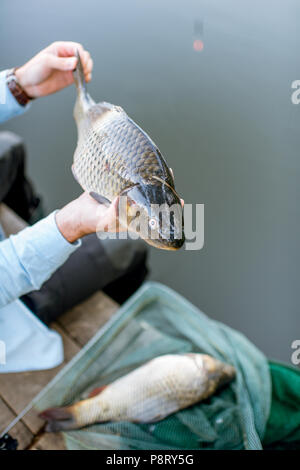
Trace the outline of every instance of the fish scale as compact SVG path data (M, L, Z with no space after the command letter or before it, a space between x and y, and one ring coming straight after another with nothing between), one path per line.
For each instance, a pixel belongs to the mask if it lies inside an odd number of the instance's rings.
M112 122L99 122L82 131L74 157L74 171L84 189L90 192L94 191L104 196L110 200L114 199L121 191L129 186L147 178L150 174L160 176L165 179L166 173L165 164L159 161L157 150L153 145L149 144L149 139L140 132L128 117L124 111L118 111L118 118ZM106 161L110 162L111 171L118 175L119 181L115 179L114 182L109 177L104 176L108 173ZM95 165L100 171L99 178L94 171Z

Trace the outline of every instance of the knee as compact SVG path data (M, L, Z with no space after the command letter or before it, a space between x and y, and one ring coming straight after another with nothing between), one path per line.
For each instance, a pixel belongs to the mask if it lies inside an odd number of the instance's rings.
M129 239L123 240L112 240L108 239L101 241L102 246L110 262L114 268L120 272L125 272L131 269L142 261L146 262L147 256L147 246L145 242L141 240L133 240Z
M0 159L18 154L23 156L24 152L24 142L22 138L18 135L12 132L8 131L1 131L0 134ZM21 148L22 152L16 152L16 150L20 150Z
M25 154L23 141L19 136L11 132L0 132L0 202L7 195L19 174L23 174L25 165Z

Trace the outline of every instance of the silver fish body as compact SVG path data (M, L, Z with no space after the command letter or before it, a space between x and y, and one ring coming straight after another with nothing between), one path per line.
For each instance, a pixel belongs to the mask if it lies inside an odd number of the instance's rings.
M109 203L118 196L126 196L129 200L125 220L124 215L121 223L126 226L132 221L131 214L133 210L146 220L144 225L148 224L154 239L146 238L141 231L141 235L148 243L163 249L179 249L184 242L183 217L180 199L176 191L172 172L168 167L158 148L152 140L126 113L121 107L104 102L96 104L87 92L79 55L78 64L74 77L77 88L77 98L74 110L74 116L77 124L78 138L72 169L74 176L84 190L100 201L105 200ZM157 205L171 208L172 213L169 224L152 208Z
M141 423L156 422L177 411L183 409L209 397L222 385L232 380L235 375L235 369L231 366L224 363L207 355L190 353L181 355L166 355L158 357L150 361L107 386L96 396L79 402L69 407L61 408L55 408L44 411L40 416L48 421L46 431L56 431L64 429L75 429L98 422L113 421L127 421Z

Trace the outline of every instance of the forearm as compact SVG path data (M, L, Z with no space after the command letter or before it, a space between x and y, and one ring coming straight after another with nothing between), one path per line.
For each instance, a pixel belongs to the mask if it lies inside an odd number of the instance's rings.
M78 247L81 243L73 244L69 243L58 228L55 219L55 212L45 219L0 243L0 307L8 304L22 295L33 290L39 289L44 282L57 270Z
M87 224L82 224L80 211L78 211L78 198L68 204L55 214L56 223L59 230L63 236L69 243L73 243L84 236L89 233L88 229L85 225Z

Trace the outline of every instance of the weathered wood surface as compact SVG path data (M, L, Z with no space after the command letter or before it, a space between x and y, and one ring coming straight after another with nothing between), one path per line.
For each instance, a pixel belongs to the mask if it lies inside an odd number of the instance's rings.
M99 330L111 317L113 313L117 310L118 306L112 299L102 292L98 292L90 297L88 301L78 305L72 309L60 318L58 319L58 323L68 334L78 345L83 346L94 336L95 332Z
M63 436L61 433L44 433L35 438L28 448L28 450L66 450L64 441Z
M58 325L54 325L54 329L62 335L64 345L65 359L64 364L54 369L44 371L22 372L20 373L0 374L0 395L15 413L19 414L26 406L45 386L70 359L81 349L60 329ZM29 412L24 416L23 421L33 434L37 434L43 425L43 423L34 412Z

